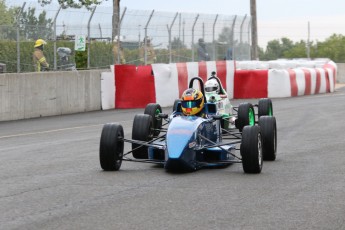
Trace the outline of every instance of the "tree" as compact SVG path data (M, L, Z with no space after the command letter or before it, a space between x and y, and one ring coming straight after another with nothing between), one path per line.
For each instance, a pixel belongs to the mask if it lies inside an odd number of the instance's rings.
M62 8L67 8L69 7L74 8L78 8L85 7L89 9L93 7L94 5L98 5L104 1L102 0L58 0L59 6L60 4ZM53 1L51 0L39 0L37 1L43 5L49 4ZM108 0L104 0L106 1Z
M186 47L180 39L181 38L175 37L174 37L171 43L172 50L173 49L177 50L178 49L182 49L186 48Z
M64 8L68 8L69 7L74 8L78 8L85 7L90 10L91 9L95 6L98 5L107 0L58 0L59 5L61 5L63 9ZM112 24L113 22L112 31L112 40L117 36L119 31L120 15L120 0L113 0L113 15ZM53 1L51 0L39 0L37 1L43 5L49 4Z
M20 19L20 25L21 29L23 32L23 36L27 39L31 39L35 40L39 38L49 38L52 34L52 30L53 24L52 19L47 19L46 16L46 12L44 11L39 14L38 18L36 18L35 13L35 8L30 8L29 6L28 10L23 12Z
M285 58L290 58L288 59L295 58L307 58L307 45L305 41L301 40L302 41L297 42L293 45L292 45L290 49L284 51L283 56Z
M13 30L13 26L15 22L15 15L16 8L7 8L6 3L5 5L5 0L0 0L0 38L3 39L9 39L14 38L15 34L15 31Z
M226 43L230 46L231 46L235 45L232 43L234 42L233 39L233 30L229 27L223 27L221 32L218 37L218 42L221 43Z
M5 0L0 0L0 16L1 14L0 21L0 25L13 25L13 24L15 20L15 15L14 13L15 9L13 8L8 9L5 3Z
M287 38L284 37L280 39L281 40L276 39L268 42L268 43L266 47L266 51L263 56L260 53L260 57L264 59L265 60L274 60L280 58L284 58L284 53L291 50L295 45L294 45L293 41Z
M264 60L274 60L278 58L282 57L282 55L280 43L278 39L274 39L276 40L269 41L267 44L266 51L264 56Z
M317 45L315 49L318 57L329 58L334 61L337 62L345 62L345 36L343 35L338 34L334 34L328 38L323 42L318 42Z

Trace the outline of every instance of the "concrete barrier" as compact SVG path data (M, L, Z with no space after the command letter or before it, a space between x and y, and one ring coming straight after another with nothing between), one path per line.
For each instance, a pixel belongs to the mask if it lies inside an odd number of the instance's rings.
M108 70L93 70L89 71L77 71L55 72L29 73L18 74L14 73L8 74L0 74L0 121L16 120L46 116L52 116L57 115L77 113L90 111L101 110L101 73Z
M339 83L344 84L345 82L345 63L337 63L338 71L337 78L336 82Z

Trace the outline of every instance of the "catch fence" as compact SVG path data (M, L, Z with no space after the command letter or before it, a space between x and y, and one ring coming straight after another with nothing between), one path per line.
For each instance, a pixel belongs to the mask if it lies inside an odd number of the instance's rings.
M41 6L35 0L21 5L17 5L18 9L17 22L13 25L0 25L0 63L5 63L7 72L29 72L34 71L32 60L32 53L35 40L39 38L46 40L48 44L44 47L44 53L53 70L64 70L66 55L70 63L76 64L78 69L106 68L120 60L120 55L113 54L113 46L121 45L123 54L126 64L142 65L148 63L148 52L145 48L143 58L138 50L145 44L144 38L150 39L156 55L155 63L170 63L199 61L198 56L198 41L203 38L210 60L222 60L226 59L243 60L250 60L250 16L201 14L193 13L146 11L121 8L120 15L113 15L120 19L119 30L114 33L112 24L113 12L112 7L98 6L90 10L69 8L63 9L58 5ZM86 39L86 51L75 51L75 38L83 35ZM70 49L71 53L63 54L57 51L60 46ZM114 41L113 34L117 34L118 41Z

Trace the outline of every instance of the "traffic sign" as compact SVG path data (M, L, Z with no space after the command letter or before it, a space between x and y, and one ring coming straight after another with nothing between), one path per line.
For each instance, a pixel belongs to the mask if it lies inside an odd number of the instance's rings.
M83 35L76 35L75 38L75 51L85 51L86 47L86 37Z

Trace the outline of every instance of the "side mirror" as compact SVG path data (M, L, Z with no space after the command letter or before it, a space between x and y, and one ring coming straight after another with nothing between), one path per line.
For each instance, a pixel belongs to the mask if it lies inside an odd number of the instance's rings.
M158 117L162 118L163 119L167 119L168 118L168 114L161 113L157 115L159 116Z

